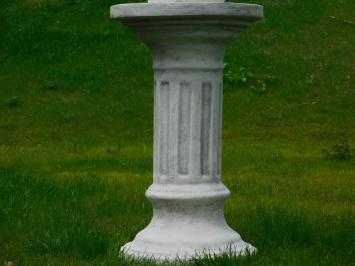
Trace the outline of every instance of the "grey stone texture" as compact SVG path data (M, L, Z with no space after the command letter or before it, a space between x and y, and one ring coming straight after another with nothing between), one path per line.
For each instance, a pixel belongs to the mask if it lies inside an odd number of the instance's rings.
M154 210L152 220L146 228L137 234L134 240L126 244L122 249L127 255L173 261L178 258L184 260L192 257L209 254L217 255L230 250L242 255L248 252L254 252L255 248L242 240L239 234L229 227L224 217L224 201L231 193L221 181L221 139L223 84L223 57L227 45L247 27L263 16L263 6L249 4L221 3L209 1L184 3L185 1L172 2L152 0L147 4L122 4L111 7L111 18L120 21L135 31L152 51L154 74L154 150L153 183L146 192L147 198L151 201Z

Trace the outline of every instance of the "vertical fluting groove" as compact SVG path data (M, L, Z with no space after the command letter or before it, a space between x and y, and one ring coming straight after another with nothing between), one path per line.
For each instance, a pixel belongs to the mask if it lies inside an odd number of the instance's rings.
M159 109L159 104L157 84L156 79L154 82L154 119L154 135L153 142L154 140L153 159L153 176L154 180L158 177L159 173L159 162L158 158L160 157L159 154L159 131L158 124L159 118L158 116L159 112L158 107Z
M169 148L168 152L169 156L169 164L168 162L169 170L168 168L169 177L176 181L176 178L178 174L178 132L179 128L178 128L179 96L179 82L171 81L169 85L169 112L168 110L169 116Z
M159 112L160 120L160 130L159 134L160 140L160 145L159 149L160 153L160 175L167 175L169 167L169 82L163 80L160 85L160 92L159 90L160 98L160 108Z
M201 95L202 87L200 81L191 81L191 88L192 93L191 98L191 123L190 146L190 154L189 171L190 169L189 175L194 179L190 182L198 182L201 175L200 157L201 149Z
M185 81L180 84L179 97L179 117L178 124L179 122L178 129L179 134L178 137L178 170L179 174L183 174L185 175L189 173L190 149L190 144L191 112L191 84Z
M220 177L219 171L220 155L220 135L221 125L220 127L221 116L222 116L220 107L221 105L221 88L218 83L215 83L212 92L212 115L211 124L212 122L211 129L212 130L211 137L211 145L210 149L211 157L211 173L214 179L219 179Z
M221 82L219 85L218 91L218 95L219 113L218 126L217 135L217 139L218 143L217 148L217 157L218 159L216 161L216 172L219 177L221 175L222 155L222 139L221 135L222 131L222 122L223 102L223 85Z
M200 152L201 160L200 164L201 168L201 175L210 175L210 143L211 121L211 93L212 87L210 82L202 82L202 96L201 125L201 154Z

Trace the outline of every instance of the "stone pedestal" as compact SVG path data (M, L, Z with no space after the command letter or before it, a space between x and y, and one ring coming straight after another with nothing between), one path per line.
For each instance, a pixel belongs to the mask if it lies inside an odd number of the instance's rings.
M247 4L221 3L172 3L153 1L147 4L124 4L111 7L111 17L122 22L134 30L150 48L153 54L154 86L154 181L145 194L153 206L153 217L149 225L137 235L133 241L125 245L122 249L128 255L166 260L186 259L199 255L212 254L216 255L229 251L242 255L248 252L254 252L255 248L242 240L239 234L229 227L224 218L224 200L231 194L221 181L221 132L222 110L223 57L227 44L253 22L263 16L262 6Z

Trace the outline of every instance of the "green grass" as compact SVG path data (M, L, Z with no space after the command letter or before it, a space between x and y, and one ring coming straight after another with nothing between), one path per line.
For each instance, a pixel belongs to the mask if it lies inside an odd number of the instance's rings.
M151 207L143 193L152 181L152 157L153 101L151 59L149 51L130 30L109 19L109 6L120 2L111 0L2 0L0 11L0 262L13 261L19 265L155 265L148 261L126 261L119 253L120 246L134 237L151 219ZM225 72L223 138L223 180L233 193L226 203L226 217L230 225L259 250L256 255L238 259L231 254L215 259L207 258L193 261L188 265L352 265L355 260L355 213L354 209L355 159L340 160L341 156L324 157L322 150L332 151L332 145L349 142L350 147L355 147L355 27L354 22L355 2L351 0L299 0L277 1L254 1L265 5L265 19L247 30L227 50L225 61L228 65Z

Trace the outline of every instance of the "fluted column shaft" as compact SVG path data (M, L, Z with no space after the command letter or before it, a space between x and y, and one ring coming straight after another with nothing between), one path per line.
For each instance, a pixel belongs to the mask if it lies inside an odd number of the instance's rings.
M172 21L168 23L162 23L158 31L148 25L144 25L145 31L140 24L137 30L153 52L154 83L154 184L177 185L219 183L221 174L221 137L223 78L223 57L225 49L232 36L236 36L235 29L231 35L230 30L221 30L211 38L208 29L209 25L191 25ZM201 33L196 35L196 27Z
M220 181L221 161L221 118L222 96L222 69L217 69L198 69L155 69L154 94L154 182L164 184L168 183L175 184L186 184L212 182Z

